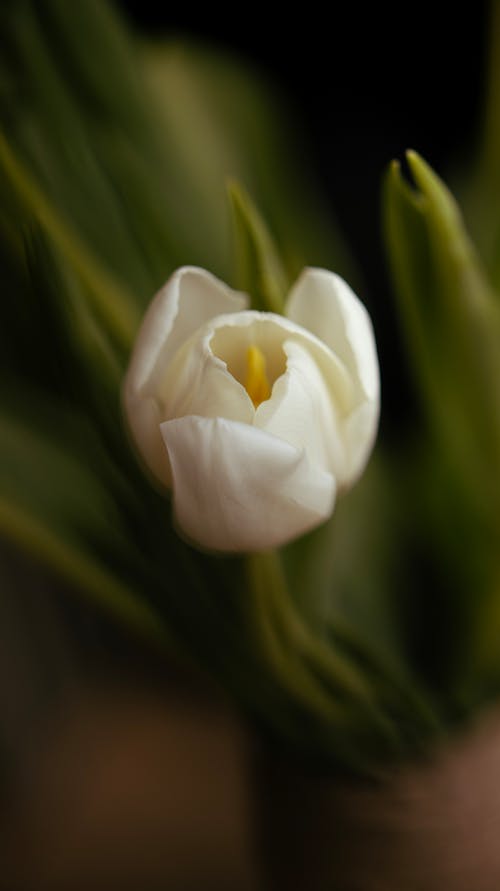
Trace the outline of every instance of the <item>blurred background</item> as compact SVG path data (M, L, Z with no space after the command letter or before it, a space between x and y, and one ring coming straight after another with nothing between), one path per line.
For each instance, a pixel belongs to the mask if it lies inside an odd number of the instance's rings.
M380 351L383 356L384 392L383 426L389 424L392 413L407 412L410 385L400 377L404 362L397 334L381 228L381 180L391 159L402 159L407 148L415 148L451 186L459 182L464 168L473 161L482 133L490 43L491 3L479 2L470 8L424 2L413 8L405 4L365 5L354 3L308 4L300 12L271 14L269 6L260 3L230 16L215 7L165 9L152 2L123 1L119 4L130 21L146 35L195 40L240 58L255 73L259 73L278 94L294 125L294 141L299 144L304 166L313 168L315 178L357 262L365 287L364 298L374 315Z
M0 552L1 579L6 595L0 599L0 744L2 751L0 814L0 886L6 889L121 888L186 890L285 888L280 866L270 870L272 840L263 839L262 790L270 783L257 736L214 682L157 657L73 593L71 587L6 543ZM486 2L446 8L428 2L415 7L348 4L313 5L271 16L270 6L239 6L227 14L207 3L199 9L187 4L168 7L144 0L116 3L131 28L147 43L165 39L173 45L194 44L241 61L265 95L269 91L287 122L295 175L315 182L321 208L341 232L343 263L353 268L357 290L373 316L381 359L383 388L381 444L389 445L418 422L415 396L399 333L381 234L380 183L388 162L412 146L459 192L481 136L488 62L490 7ZM307 863L295 874L296 887L315 888ZM313 216L301 223L314 242ZM284 167L288 164L286 137L279 147Z

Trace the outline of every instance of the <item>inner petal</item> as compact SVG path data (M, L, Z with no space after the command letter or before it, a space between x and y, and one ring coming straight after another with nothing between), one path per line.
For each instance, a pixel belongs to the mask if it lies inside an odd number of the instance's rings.
M286 371L286 359L282 346L284 340L289 334L281 325L268 317L257 316L256 312L250 322L246 313L239 316L247 316L244 324L234 324L223 325L215 330L210 342L210 347L214 355L224 361L230 374L245 388L256 406L270 397L274 382ZM253 390L256 385L257 391Z

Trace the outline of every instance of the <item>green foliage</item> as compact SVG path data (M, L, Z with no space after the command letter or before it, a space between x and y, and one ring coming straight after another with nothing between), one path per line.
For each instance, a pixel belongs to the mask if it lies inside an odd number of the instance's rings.
M484 69L484 85L483 94L480 98L480 114L478 132L472 134L471 157L467 157L467 164L462 163L455 171L453 182L455 192L460 199L474 243L477 247L490 279L496 290L500 290L500 167L498 161L500 154L500 4L495 0L487 5L487 57Z
M231 281L236 257L236 285L251 293L257 307L280 312L289 285L305 264L333 267L355 282L347 253L294 144L293 130L267 87L235 62L198 47L133 42L104 0L73 4L58 0L8 0L0 11L3 51L0 63L0 257L3 279L0 334L0 532L33 557L43 561L87 598L161 647L170 648L208 669L269 733L310 755L365 770L374 759L409 754L439 730L432 704L437 673L414 654L393 607L396 597L411 607L409 615L424 637L434 621L439 630L436 660L441 662L438 710L449 715L478 703L500 687L500 577L498 562L500 523L500 328L498 299L466 234L453 198L427 165L413 153L407 159L416 187L406 182L396 164L389 173L385 190L386 234L402 318L421 391L427 428L417 448L395 462L390 454L380 456L367 481L340 506L333 522L277 555L264 555L248 562L199 554L178 538L169 520L169 507L142 474L129 447L120 409L121 382L137 326L148 301L174 268L184 263L201 265ZM427 597L421 574L411 579L401 552L417 529L437 580ZM403 529L396 520L404 497L408 520ZM231 217L225 192L230 180Z
M301 145L299 124L287 109L288 102L253 70L247 70L234 58L201 46L175 41L145 44L141 55L144 77L154 99L158 123L163 133L167 167L174 171L175 181L170 203L164 210L173 229L187 229L191 245L195 238L197 262L229 281L233 274L233 220L229 218L225 192L227 180L242 184L255 203L278 244L287 279L292 282L307 264L334 268L354 283L357 273L342 236L334 223L311 166L304 162L308 147Z
M484 615L498 623L498 559L500 535L500 305L466 232L457 205L448 190L421 158L410 151L407 162L416 187L404 180L396 163L390 170L385 185L385 218L388 249L398 297L402 321L422 397L422 402L431 437L426 447L431 449L418 478L424 489L417 495L416 512L427 525L428 544L441 579L433 595L442 612L439 622L431 614L428 619L441 633L447 625L454 631L442 644L442 662L449 661L448 694L466 702L480 695L500 670L500 659L484 645Z
M284 270L279 255L264 221L250 198L237 183L230 183L228 187L234 221L236 265L236 286L252 296L252 306L256 309L279 313L283 311L284 302L287 292L287 284Z
M264 89L233 64L203 51L133 44L106 3L96 0L75 7L62 1L5 3L0 13L4 51L0 67L0 110L5 129L0 137L0 252L4 286L1 309L0 478L0 533L33 558L47 564L75 592L159 646L204 666L273 734L305 752L362 766L373 743L366 734L366 708L377 719L376 744L381 753L401 750L396 724L381 717L353 656L330 653L325 643L317 652L315 636L278 586L272 601L245 576L243 561L218 559L195 552L176 536L165 499L153 491L130 450L120 408L120 384L139 319L148 300L174 267L186 262L202 264L229 279L233 249L224 183L233 175L246 182L272 223L283 259L279 259L262 218L241 188L231 190L246 286L267 305L279 309L288 283L305 261L342 267L340 241L294 155L289 139L281 135L280 117Z
M4 407L0 419L0 530L16 544L53 567L86 596L157 643L165 642L165 630L160 619L141 597L137 589L137 572L133 562L143 562L138 552L132 555L126 521L114 498L112 474L101 475L105 460L98 438L93 430L78 417L62 411L55 400L51 402L33 387L24 397L25 418L20 418ZM77 451L73 445L76 439L80 445ZM130 558L123 563L125 553Z
M408 162L418 189L416 193L402 178L397 165L392 166L387 185L386 218L389 249L415 362L425 394L426 402L443 444L478 493L478 501L482 502L486 493L494 495L486 501L498 516L500 489L500 355L498 347L500 332L500 315L497 299L464 230L458 209L451 195L426 164L415 153L409 153Z

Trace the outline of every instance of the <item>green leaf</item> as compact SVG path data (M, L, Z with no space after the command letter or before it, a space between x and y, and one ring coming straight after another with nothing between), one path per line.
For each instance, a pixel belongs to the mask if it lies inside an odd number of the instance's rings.
M145 44L142 56L143 72L155 103L158 124L162 129L168 168L175 171L171 201L165 211L177 229L181 228L190 240L194 259L227 279L232 275L230 230L225 197L225 184L229 180L244 184L280 246L280 258L289 281L293 281L305 265L316 265L337 270L354 284L356 276L354 264L314 173L314 164L308 163L309 147L302 144L303 129L293 117L286 100L261 74L233 56L203 46L177 41Z
M0 133L0 165L27 211L50 237L86 285L88 297L92 302L92 309L101 320L111 337L123 348L130 348L138 324L138 316L130 296L112 278L78 237L68 222L62 219L54 207L12 152L7 142Z
M500 154L500 3L492 2L487 5L484 34L485 38L485 63L481 66L483 83L481 93L481 102L478 132L468 148L467 157L462 164L456 164L454 183L467 219L469 229L495 288L500 291L500 167L498 161Z
M247 560L249 584L246 627L261 662L270 669L270 676L285 692L291 703L304 708L312 743L318 724L320 747L329 746L330 754L340 756L345 763L365 770L373 758L399 755L412 749L439 732L439 724L431 707L415 682L395 669L393 664L381 658L376 648L371 648L353 626L341 623L333 615L320 633L307 622L297 609L290 595L289 585L278 553L251 555Z
M490 522L500 531L500 334L500 316L499 305L464 228L458 208L452 196L431 169L414 153L408 153L408 163L418 189L417 193L403 180L397 163L392 166L386 182L385 201L387 243L406 333L429 415L442 444L468 489L469 496L478 508L489 509Z
M492 647L483 645L485 614L498 618L500 610L494 606L498 593L500 530L500 305L464 227L459 209L451 193L418 155L410 151L407 160L416 188L403 179L399 166L393 163L385 184L385 217L387 244L404 328L431 433L419 492L415 486L413 513L421 522L420 535L434 572L432 603L424 597L420 608L431 610L419 620L423 632L439 613L439 628L454 630L442 643L440 664L449 662L448 695L469 704L484 684L484 673L490 671L482 654Z
M229 196L233 213L235 237L236 269L236 286L251 295L253 308L282 314L287 290L287 282L284 270L276 247L266 225L252 201L241 185L233 182L228 185Z
M225 183L230 176L246 183L280 243L288 281L294 278L306 263L337 269L353 281L352 264L309 166L304 163L305 149L297 145L298 135L283 113L283 102L256 73L222 54L176 44L139 45L127 34L114 10L103 0L91 0L77 8L60 0L7 2L0 11L0 25L6 50L0 63L0 113L5 123L5 136L12 153L62 222L69 222L73 234L122 292L127 292L139 313L173 268L186 263L202 265L227 279L231 274L230 228L225 198ZM83 45L93 47L92 54L82 49Z
M19 3L5 3L0 10L0 24L5 51L0 62L0 110L7 139L15 155L63 219L70 220L73 231L114 278L130 290L140 311L174 265L170 243L176 232L167 232L162 211L170 198L165 176L164 154L148 92L142 83L135 49L109 4L95 0L75 7L59 0L23 0ZM93 48L92 53L82 51L84 34Z
M58 412L57 441L40 428L36 429L32 418L29 426L3 409L0 415L0 528L1 534L54 569L79 590L130 627L157 643L165 644L167 636L163 622L153 610L109 565L117 554L130 545L121 540L124 534L122 520L109 493L100 481L94 469L99 460L99 450L84 425L80 430L80 446L87 445L87 464L62 445L70 433L73 437L72 423L65 430ZM41 415L46 426L51 422L51 414L45 409L40 414L40 404L35 401L32 415ZM32 392L33 401L38 395Z

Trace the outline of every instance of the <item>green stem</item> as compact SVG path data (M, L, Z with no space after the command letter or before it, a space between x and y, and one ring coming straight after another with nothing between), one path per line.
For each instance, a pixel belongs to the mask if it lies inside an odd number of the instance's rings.
M394 744L397 740L397 730L380 709L377 690L352 663L311 631L296 611L289 594L280 556L275 552L248 556L249 580L253 606L252 618L265 656L272 667L277 671L280 682L308 708L317 712L319 717L330 725L340 723L355 730L362 723L372 727Z
M258 641L265 657L272 669L276 671L279 680L286 690L299 700L303 705L318 712L323 719L331 720L335 711L333 702L295 659L295 653L285 646L275 626L270 608L271 602L276 599L281 602L287 596L286 581L276 553L271 552L248 556L247 560L250 602L252 606L251 620L257 631Z

